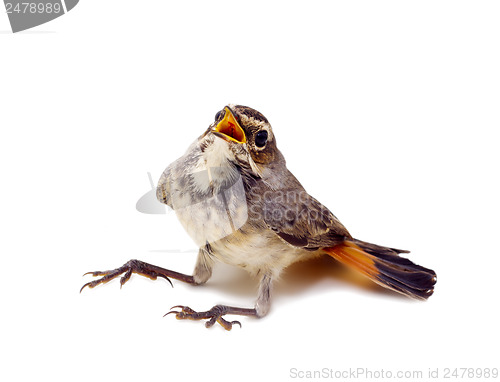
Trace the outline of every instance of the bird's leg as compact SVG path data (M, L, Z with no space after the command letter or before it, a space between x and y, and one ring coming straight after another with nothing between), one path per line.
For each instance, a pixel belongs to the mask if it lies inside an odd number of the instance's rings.
M170 277L190 284L203 284L210 278L212 273L213 261L210 256L208 243L207 246L200 248L197 261L193 275L188 275L156 266L139 260L131 260L120 267L113 270L88 272L83 275L91 274L93 276L103 276L96 280L89 282L82 286L80 292L86 287L93 288L98 285L103 284L123 274L120 280L120 285L123 285L131 278L132 272L149 278L155 280L159 277L166 279L171 284Z
M213 326L217 321L225 330L231 330L233 325L236 324L241 325L240 321L228 321L223 317L227 314L247 316L263 317L268 313L270 306L270 300L272 283L272 279L269 275L265 275L261 280L259 288L259 296L257 300L255 308L242 308L223 305L216 305L207 311L197 312L187 306L179 305L172 307L170 312L169 312L164 315L175 314L177 319L187 319L196 320L209 319L204 325L208 328ZM177 308L181 310L173 310Z
M214 265L214 261L211 255L212 251L210 245L207 243L205 246L200 248L198 255L197 260L193 274L194 283L198 285L203 284L211 278L212 274L212 270Z
M270 309L270 305L272 288L272 279L271 275L265 274L262 278L260 282L259 287L258 298L256 302L256 312L258 317L264 317L268 313Z

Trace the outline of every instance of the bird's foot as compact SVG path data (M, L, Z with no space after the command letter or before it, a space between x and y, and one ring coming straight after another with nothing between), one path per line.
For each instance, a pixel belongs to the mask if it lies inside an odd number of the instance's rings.
M83 275L91 274L93 277L102 276L102 277L96 280L89 282L82 286L80 292L86 287L93 288L98 285L106 283L123 274L123 275L120 279L120 286L123 286L130 278L133 272L154 280L155 280L159 277L166 279L173 287L170 277L186 282L194 284L193 276L186 275L159 267L137 260L131 260L120 267L113 270L88 272Z
M241 323L238 321L227 321L222 317L227 314L248 315L252 315L256 316L256 312L255 309L240 308L221 305L217 305L211 308L210 310L202 312L197 312L186 306L178 305L171 308L171 311L170 311L164 315L175 314L177 319L186 319L197 320L208 319L205 324L206 328L212 327L217 321L225 330L231 330L234 324L238 324L241 328ZM173 310L177 308L181 310Z

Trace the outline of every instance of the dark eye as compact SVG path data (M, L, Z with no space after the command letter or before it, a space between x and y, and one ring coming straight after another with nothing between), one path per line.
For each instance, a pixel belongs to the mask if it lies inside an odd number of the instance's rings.
M265 130L261 130L256 134L255 141L255 145L258 147L263 147L266 145L268 137L268 132Z
M215 121L217 121L223 116L224 112L224 110L222 110L218 112L217 113L215 116Z

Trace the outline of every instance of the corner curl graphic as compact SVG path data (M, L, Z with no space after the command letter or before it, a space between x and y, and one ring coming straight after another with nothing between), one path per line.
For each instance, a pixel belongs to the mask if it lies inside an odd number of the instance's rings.
M35 27L53 20L68 12L76 6L79 0L4 0L6 10L13 33L19 32L28 29Z

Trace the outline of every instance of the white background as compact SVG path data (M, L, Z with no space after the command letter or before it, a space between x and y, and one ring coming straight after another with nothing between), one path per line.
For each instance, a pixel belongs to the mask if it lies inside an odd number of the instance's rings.
M23 33L11 34L6 14L0 14L0 80L1 252L0 379L7 381L112 381L249 380L291 380L291 370L368 368L374 371L427 370L467 367L499 367L498 246L498 140L500 93L500 8L497 2L434 1L266 2L95 1L83 0L68 15ZM115 268L133 257L186 273L192 272L197 250L173 215L144 215L135 210L135 202L149 189L148 170L157 178L212 121L214 114L229 102L254 107L269 118L289 167L310 193L331 209L358 239L411 250L413 261L436 270L438 277L435 294L425 303L415 302L346 276L331 262L311 263L284 280L276 292L271 313L264 319L241 318L243 327L227 332L218 326L206 330L202 322L178 321L172 316L162 318L172 305L185 304L200 310L221 302L251 308L255 297L254 284L222 267L205 287L193 287L174 281L174 289L164 280L152 281L136 276L120 290L118 281L78 294L82 284L92 279L83 272Z

